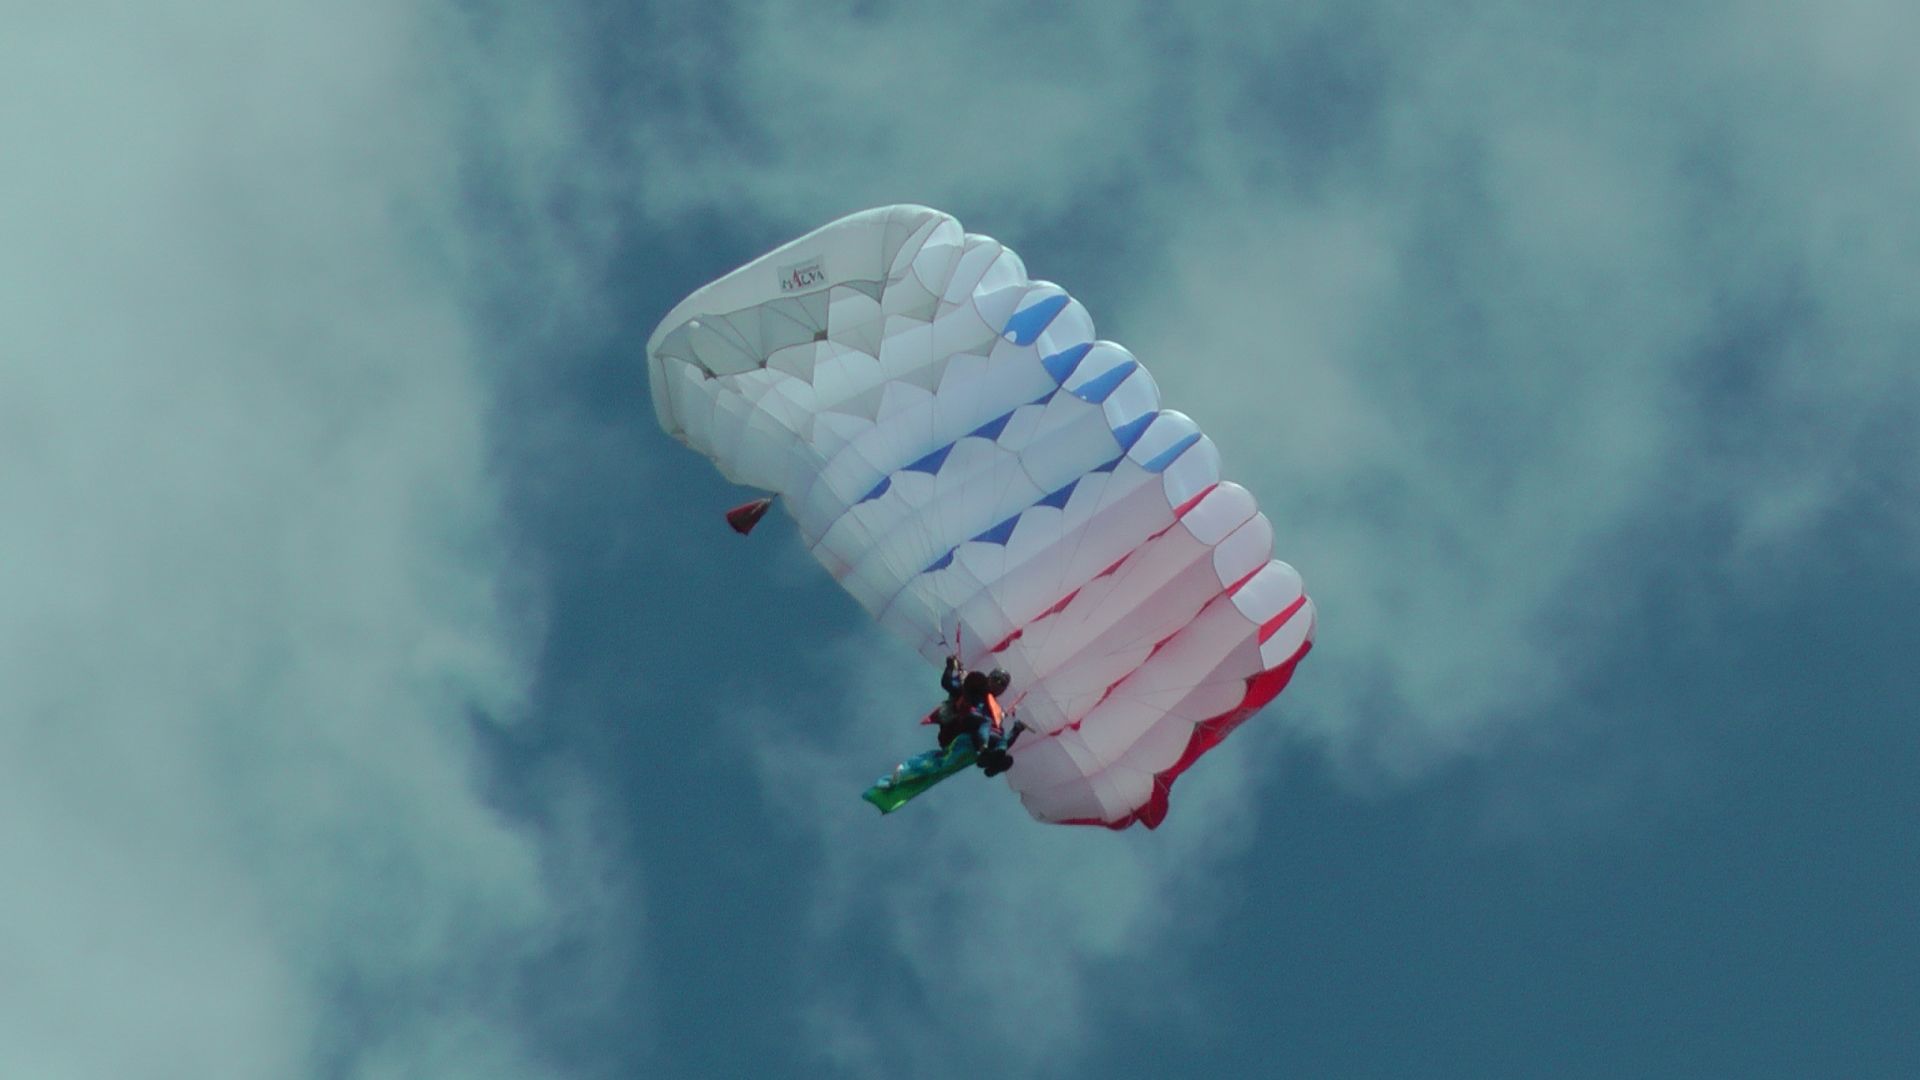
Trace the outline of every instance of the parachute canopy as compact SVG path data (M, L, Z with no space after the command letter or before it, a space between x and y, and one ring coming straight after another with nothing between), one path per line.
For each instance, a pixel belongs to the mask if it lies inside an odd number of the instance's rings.
M1220 478L1217 448L1186 415L1162 407L1149 371L1120 345L1096 339L1090 315L1057 285L1031 279L1016 253L931 208L901 205L854 214L789 243L695 292L666 316L647 344L651 394L663 429L712 460L728 480L777 493L815 558L879 621L937 663L958 639L969 668L1004 667L1013 677L1008 699L1028 726L1007 779L1034 817L1048 822L1157 826L1173 779L1283 688L1312 643L1316 615L1295 569L1271 558L1272 528L1246 489Z

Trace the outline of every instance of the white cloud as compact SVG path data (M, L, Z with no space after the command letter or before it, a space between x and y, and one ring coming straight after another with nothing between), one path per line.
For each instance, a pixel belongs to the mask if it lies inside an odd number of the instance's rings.
M1791 554L1808 526L1860 491L1909 495L1911 468L1884 434L1911 428L1917 405L1911 286L1920 276L1915 79L1891 43L1911 40L1911 6L1868 1L1691 14L1483 8L1438 15L1340 5L1142 10L1100 3L1037 17L1018 5L750 5L719 21L731 52L681 49L672 84L704 120L696 130L655 114L636 118L645 209L661 220L703 206L779 223L768 241L864 205L897 200L938 204L1020 249L1035 273L1076 286L1075 268L1115 300L1093 314L1153 367L1168 402L1198 417L1277 522L1279 552L1300 566L1322 609L1320 646L1265 723L1308 734L1360 786L1412 776L1583 708L1566 696L1624 626L1621 612L1646 583L1616 578L1628 535L1657 563L1691 520L1733 523L1723 555L1752 568ZM944 806L911 822L826 822L830 911L877 887L866 911L894 944L925 1007L1010 992L1005 971L956 955L941 918L1010 901L1044 944L1018 968L1055 1006L1035 1037L1049 1048L1073 1043L1079 990L1111 948L1153 949L1157 914L1179 908L1223 849L1178 853L1222 821L1244 838L1246 734L1176 789L1169 827L1149 842L1022 827L1005 799L940 791ZM923 879L874 887L871 875L922 850L937 851ZM1209 769L1231 796L1208 806L1189 787ZM1051 253L1025 241L1021 229L1083 239ZM1098 901L1070 892L1068 877L1106 882ZM886 685L872 695L913 702L916 687ZM1105 263L1127 251L1124 281Z
M569 815L545 831L507 818L484 799L470 716L510 718L525 706L531 643L503 607L497 499L488 459L489 367L477 313L506 255L467 216L476 172L534 205L566 147L544 53L482 47L453 8L368 2L324 5L62 6L10 19L0 58L14 92L0 96L0 237L0 863L7 877L0 917L0 1073L41 1077L379 1075L539 1076L549 1071L521 1009L526 967L600 915L606 895ZM537 259L518 268L535 290L566 275Z
M1101 4L1034 18L1008 8L906 4L849 7L838 19L790 5L755 5L722 23L739 56L709 56L685 87L715 121L703 137L650 157L644 202L659 215L715 204L806 225L857 205L899 198L943 204L1023 249L1036 273L1055 277L1102 254L1037 252L1006 226L1021 221L1078 226L1107 183L1134 181L1128 218L1098 220L1100 230L1160 237L1161 256L1135 261L1137 289L1095 316L1152 363L1170 401L1209 424L1241 476L1256 479L1337 632L1313 664L1357 666L1321 684L1390 681L1406 701L1389 737L1359 749L1400 771L1551 699L1581 648L1544 641L1529 621L1581 583L1585 565L1626 514L1678 494L1677 512L1720 502L1762 537L1821 511L1853 451L1818 447L1693 478L1675 465L1723 422L1694 399L1700 356L1797 277L1809 310L1783 324L1778 354L1733 357L1779 389L1761 404L1785 414L1812 407L1822 439L1856 424L1862 403L1914 400L1914 377L1896 350L1912 329L1896 296L1914 270L1915 212L1901 193L1917 170L1909 77L1872 44L1906 18L1896 5L1857 3L1840 10L1788 5L1759 18L1669 16L1647 24L1576 13L1485 12L1459 19L1315 9L1169 15ZM1356 702L1325 702L1319 722L1346 734L1363 726ZM1292 149L1325 114L1346 120L1324 147ZM647 116L637 130L644 151L678 130ZM1285 89L1316 90L1326 102L1275 99Z
M748 715L738 721L781 813L816 849L821 868L799 959L811 968L851 976L808 980L821 996L806 1003L809 1024L826 1033L819 1052L849 1075L889 1076L905 1065L922 1075L977 1075L986 1067L1011 1075L1056 1076L1095 1026L1087 1002L1113 993L1145 957L1159 957L1213 920L1209 905L1172 902L1178 896L1203 898L1220 887L1214 875L1249 842L1254 809L1244 799L1255 757L1218 754L1179 782L1171 815L1157 832L1037 826L1000 783L969 770L882 821L857 790L926 740L913 708L939 696L934 674L920 670L911 651L874 630L867 638L822 647L818 668L856 673L850 709L773 746L762 737L778 718ZM1168 957L1138 982L1140 1009L1163 1015L1189 1008L1191 995L1179 986L1177 957Z
M1111 128L1115 112L1147 108L1152 90L1131 26L1141 16L1126 4L1110 4L1107 17L1033 12L1018 7L916 3L884 5L774 3L709 9L661 43L645 63L671 89L676 108L641 114L632 133L640 164L635 180L646 212L665 222L692 208L720 205L774 221L811 226L838 214L890 202L926 202L961 213L985 205L1044 212L1065 206L1081 187L1125 171L1136 142Z

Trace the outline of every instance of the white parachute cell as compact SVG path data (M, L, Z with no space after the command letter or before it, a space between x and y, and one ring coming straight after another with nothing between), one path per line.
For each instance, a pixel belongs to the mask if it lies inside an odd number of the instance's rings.
M1188 416L1160 407L1157 384L1124 347L1096 339L1090 315L1058 286L1029 279L1020 257L991 238L966 233L952 216L921 206L892 206L852 215L789 243L695 292L666 316L647 344L650 388L662 428L712 460L727 479L778 493L813 554L874 617L936 663L958 638L968 667L1004 667L1013 678L1007 701L1032 730L1016 745L1009 783L1041 821L1155 827L1165 814L1172 779L1281 690L1312 643L1315 612L1294 569L1271 558L1273 529L1244 488L1219 479L1219 452Z

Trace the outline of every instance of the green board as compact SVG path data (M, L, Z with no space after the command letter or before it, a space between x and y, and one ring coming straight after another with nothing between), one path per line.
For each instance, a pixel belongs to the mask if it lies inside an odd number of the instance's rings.
M863 793L862 797L885 813L890 813L946 778L973 765L977 758L970 739L962 738L955 740L947 750L929 750L906 761L893 773L883 777Z

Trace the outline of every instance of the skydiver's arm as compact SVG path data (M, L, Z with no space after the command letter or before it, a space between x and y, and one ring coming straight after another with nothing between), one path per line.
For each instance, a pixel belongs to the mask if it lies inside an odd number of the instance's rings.
M964 675L957 656L948 656L941 680L941 687L950 696L960 692Z

